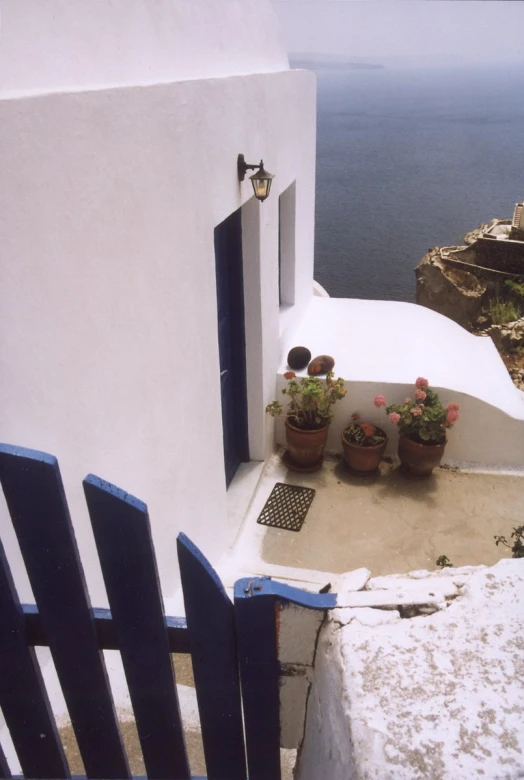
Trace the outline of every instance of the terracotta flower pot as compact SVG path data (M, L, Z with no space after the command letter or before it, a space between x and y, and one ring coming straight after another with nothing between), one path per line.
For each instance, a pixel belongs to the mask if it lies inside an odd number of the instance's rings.
M405 436L399 437L398 453L402 467L406 472L414 476L428 476L432 473L433 469L439 465L443 456L446 443L440 444L421 444L412 440Z
M315 471L321 467L323 460L323 454L327 439L329 430L329 425L319 429L313 430L304 430L294 426L286 418L285 422L286 436L288 448L285 459L289 468L301 471Z
M344 459L350 470L364 474L370 474L375 472L378 468L387 444L387 436L382 443L372 446L361 446L347 441L343 431L341 437L343 447Z

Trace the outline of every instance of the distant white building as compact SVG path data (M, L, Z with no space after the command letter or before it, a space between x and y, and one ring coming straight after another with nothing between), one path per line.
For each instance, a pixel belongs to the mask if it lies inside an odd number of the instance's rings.
M524 203L517 203L515 206L515 210L513 213L513 219L510 225L518 230L524 230Z
M512 227L517 230L524 232L524 203L517 203L515 206L514 212L512 220Z
M183 529L214 563L231 545L254 487L242 468L231 485L241 503L228 512L228 486L242 461L263 462L274 448L274 427L264 410L282 380L288 348L303 343L315 354L332 353L349 390L332 429L329 447L338 448L341 428L355 409L374 419L373 394L385 391L389 398L404 397L418 375L426 376L447 400L460 400L464 413L448 448L449 459L497 468L524 468L524 398L512 384L490 340L477 339L435 312L406 303L330 299L313 295L313 274L316 100L315 75L290 69L271 0L3 0L0 45L0 188L1 320L0 437L7 442L54 453L58 456L93 602L103 607L105 597L80 481L89 472L96 473L148 502L164 595L170 598L177 586L175 539ZM269 199L256 201L248 178L240 184L237 174L238 154L275 174ZM4 506L0 518L1 531L11 561L18 549ZM33 600L21 568L14 573L22 600Z

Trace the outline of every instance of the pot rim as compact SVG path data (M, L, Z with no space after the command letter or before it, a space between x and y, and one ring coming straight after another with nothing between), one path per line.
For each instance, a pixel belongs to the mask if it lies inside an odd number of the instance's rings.
M285 419L285 425L290 428L294 431L297 431L305 435L317 434L320 432L324 431L330 427L330 423L320 428L313 429L311 430L300 428L291 424L287 416Z

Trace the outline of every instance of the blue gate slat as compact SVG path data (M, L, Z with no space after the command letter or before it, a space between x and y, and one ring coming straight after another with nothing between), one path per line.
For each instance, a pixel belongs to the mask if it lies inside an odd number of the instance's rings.
M12 775L11 775L9 767L1 744L0 745L0 780L11 780Z
M248 592L239 597L235 587L235 616L244 714L249 780L281 780L280 755L279 666L277 655L277 638L275 620L275 597L259 598L250 598Z
M60 682L87 775L91 778L121 779L131 777L117 722L103 657L98 645L84 577L56 458L48 454L7 445L0 445L0 476L9 510Z
M0 540L0 705L24 774L32 778L69 778L69 770L50 705L34 648L28 646L25 634L25 621L3 546Z
M89 475L84 481L84 489L118 641L135 716L147 774L149 778L175 778L181 780L190 777L173 669L165 627L163 606L147 508L141 501L93 475Z
M234 616L234 608L215 572L202 554L184 534L179 534L177 541L178 555L190 642L193 669L198 701L207 773L210 780L246 780L246 765Z

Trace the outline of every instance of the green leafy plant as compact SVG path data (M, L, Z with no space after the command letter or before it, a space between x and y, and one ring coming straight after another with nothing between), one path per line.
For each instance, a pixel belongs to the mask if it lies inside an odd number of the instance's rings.
M459 405L455 403L448 403L447 406L443 406L437 393L429 387L428 380L420 377L416 380L414 398L409 397L401 404L391 404L387 406L385 396L376 396L375 401L375 406L386 406L386 410L389 420L398 426L400 435L405 436L418 443L435 445L445 443L448 430L452 428L459 418Z
M355 413L351 415L352 422L343 432L345 439L350 443L358 446L367 447L376 446L383 443L387 438L385 432L380 428L372 424L359 421L359 415Z
M510 549L511 549L513 558L524 558L524 525L513 528L509 543L504 536L494 536L497 546L501 544Z
M518 282L514 280L505 280L504 284L507 287L520 298L524 299L524 281Z
M335 380L333 372L328 372L324 381L318 377L305 377L297 380L295 372L285 372L284 377L288 382L288 386L282 389L282 394L288 396L289 403L286 415L289 422L296 427L306 430L313 430L321 428L331 423L333 419L332 406L346 395L347 391L344 387L344 380L340 377ZM266 412L275 418L285 412L280 401L274 401L266 407Z
M503 536L495 535L494 538L497 546L501 544L512 551L512 558L524 558L524 525L520 526L514 527L509 541ZM452 563L446 555L440 555L436 561L436 565L441 568L449 567L453 567Z
M490 301L490 312L493 324L505 324L519 319L521 315L521 310L517 305L510 301L505 301L499 298L497 298Z

